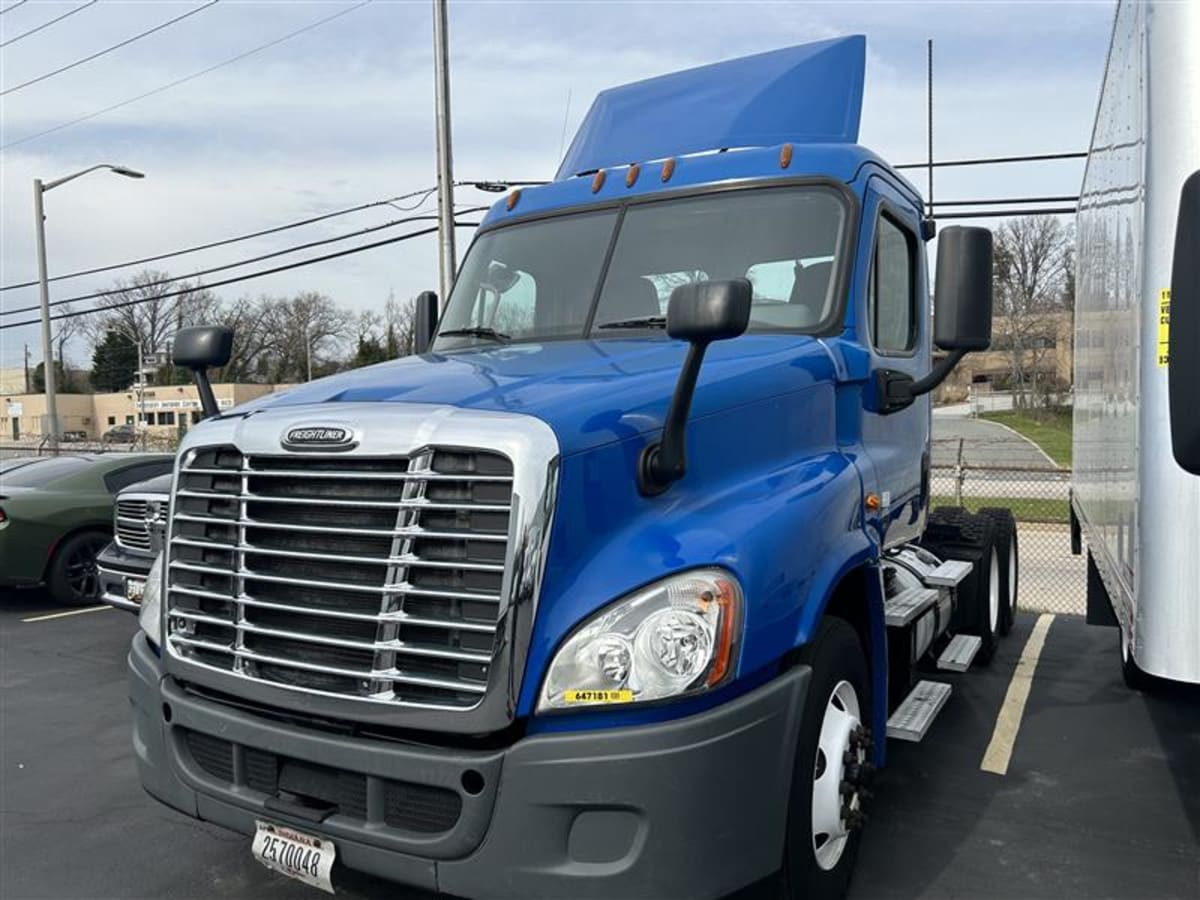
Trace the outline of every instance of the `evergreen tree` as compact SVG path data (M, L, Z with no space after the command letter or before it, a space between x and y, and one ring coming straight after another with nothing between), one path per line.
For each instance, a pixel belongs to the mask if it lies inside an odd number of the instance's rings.
M137 357L137 347L134 341L122 332L109 330L95 347L91 372L91 381L93 389L98 393L125 391L135 380L139 361Z

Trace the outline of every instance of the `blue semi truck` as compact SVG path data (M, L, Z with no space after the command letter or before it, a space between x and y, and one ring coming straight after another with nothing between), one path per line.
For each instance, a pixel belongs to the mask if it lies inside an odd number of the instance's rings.
M934 318L931 322L925 245L936 232L914 187L858 141L866 40L851 36L725 62L608 90L597 97L552 183L509 193L485 217L439 318L428 294L418 310L420 354L327 378L215 416L189 431L177 459L166 544L148 584L130 660L136 755L144 788L174 809L254 836L252 853L269 866L330 891L341 865L462 897L713 897L773 879L790 898L844 895L886 738L920 740L951 691L952 674L989 659L1015 612L1017 533L1008 511L930 510L930 393L965 353L989 346L992 236L985 229L947 228L940 235ZM206 397L206 369L227 359L232 335L217 327L181 332L175 362L193 368Z

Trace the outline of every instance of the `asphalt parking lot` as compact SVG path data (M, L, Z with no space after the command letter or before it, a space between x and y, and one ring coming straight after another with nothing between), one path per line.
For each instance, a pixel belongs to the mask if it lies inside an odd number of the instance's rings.
M922 745L891 743L891 765L880 775L851 897L856 898L1194 898L1200 895L1200 692L1174 689L1154 698L1130 693L1119 679L1114 633L1063 616L1051 620L1005 775L980 770L1035 617L1024 615L989 667L953 678L955 694ZM0 607L0 892L3 899L88 897L185 898L317 898L323 894L272 874L249 857L249 839L179 816L149 799L139 787L129 744L124 654L137 624L126 614L108 610L44 619L61 611L35 592L10 592ZM423 896L335 869L334 881L342 896L399 900Z

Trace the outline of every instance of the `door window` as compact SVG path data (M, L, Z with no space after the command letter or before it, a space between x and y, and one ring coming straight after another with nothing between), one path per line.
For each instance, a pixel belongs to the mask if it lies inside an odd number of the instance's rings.
M868 287L868 312L874 346L879 351L886 353L907 353L914 349L916 336L917 310L915 285L914 240L906 230L884 214L878 221L875 249Z

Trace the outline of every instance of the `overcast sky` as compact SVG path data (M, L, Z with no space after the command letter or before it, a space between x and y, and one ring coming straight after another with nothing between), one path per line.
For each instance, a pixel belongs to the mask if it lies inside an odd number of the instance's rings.
M431 2L303 2L220 2L143 40L0 98L0 284L36 278L31 180L51 179L97 162L121 163L147 172L142 182L96 173L46 195L51 275L155 254L432 186L435 182ZM594 94L604 87L709 62L841 34L867 34L868 66L861 141L894 162L918 161L925 156L925 41L935 40L935 155L939 158L1081 150L1087 147L1111 26L1114 3L922 3L450 2L454 155L456 179L537 179L550 177ZM206 3L104 0L0 50L0 89L9 90ZM403 297L436 286L436 243L429 237L220 289L231 296L317 289L355 308L381 308L390 290ZM939 172L934 188L941 199L1077 193L1083 167L1076 161ZM379 223L400 215L386 206L286 233L165 261L158 266L176 275ZM145 99L31 141L29 137L215 65L343 10L351 11L292 39ZM33 0L0 15L0 44L79 6L87 0ZM33 327L0 331L0 366L20 366L25 342L40 361L40 337ZM127 270L54 283L53 299L107 288ZM37 302L35 287L0 292L5 310ZM459 203L489 202L496 197L460 188ZM90 353L80 341L69 351L84 365ZM470 233L459 231L460 257Z

